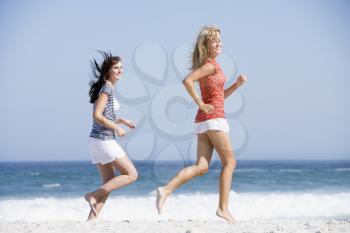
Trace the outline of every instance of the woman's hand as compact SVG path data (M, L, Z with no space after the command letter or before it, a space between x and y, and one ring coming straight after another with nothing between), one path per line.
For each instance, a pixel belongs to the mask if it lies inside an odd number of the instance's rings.
M125 119L121 118L120 120L120 124L121 123L125 125L130 128L135 128L136 127L136 123L130 120Z
M214 111L214 107L213 106L209 104L202 103L198 105L200 106L199 107L204 113L209 114L213 112Z
M246 81L247 83L247 79L245 75L242 74L240 75L239 76L236 81L236 82L238 86L242 86Z
M115 130L115 131L119 137L122 137L126 135L126 133L124 129L120 127L117 127Z

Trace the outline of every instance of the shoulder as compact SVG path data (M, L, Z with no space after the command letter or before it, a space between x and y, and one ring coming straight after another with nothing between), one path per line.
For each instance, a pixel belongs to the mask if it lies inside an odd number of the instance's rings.
M109 95L113 94L113 87L111 86L106 82L102 87L100 93L105 93Z
M207 58L206 60L205 58L205 63L207 63L215 65L216 63L215 59L211 58Z

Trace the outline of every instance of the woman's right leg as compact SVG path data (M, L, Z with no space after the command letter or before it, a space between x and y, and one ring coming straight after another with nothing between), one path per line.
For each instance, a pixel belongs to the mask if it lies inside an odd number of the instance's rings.
M159 214L161 214L161 210L167 197L177 188L189 180L196 176L205 174L208 170L210 162L212 157L213 149L214 148L207 134L203 133L198 135L197 150L197 160L196 164L187 167L182 169L169 183L162 187L157 188L157 200L156 204Z
M110 192L116 189L118 189L129 184L137 180L138 175L137 171L133 164L127 156L125 156L105 165L101 165L100 170L101 174L108 173L110 174L115 172L115 169L118 169L122 175L116 176L114 175L113 177L109 176L106 182L99 188L93 192L86 194L85 197L90 204L92 213L88 216L97 216L98 214L97 208L99 203L100 207L99 210L101 210Z

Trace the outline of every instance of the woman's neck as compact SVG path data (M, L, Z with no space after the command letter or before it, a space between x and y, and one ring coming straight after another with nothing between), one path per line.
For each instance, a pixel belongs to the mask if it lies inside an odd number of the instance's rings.
M213 60L216 60L217 56L219 55L217 54L218 55L214 55L207 57Z
M112 86L113 88L116 82L116 80L112 81L108 80L106 80L106 83L108 83L108 85Z

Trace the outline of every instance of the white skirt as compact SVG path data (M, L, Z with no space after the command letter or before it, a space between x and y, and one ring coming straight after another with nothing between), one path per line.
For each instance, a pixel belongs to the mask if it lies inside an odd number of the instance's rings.
M103 165L113 161L116 159L126 156L125 152L119 144L114 140L113 139L109 140L96 139L96 138L89 137L89 144L91 156L91 160L93 164L97 164L100 163Z
M194 133L199 134L204 133L209 130L217 130L225 132L229 132L230 131L228 123L226 119L222 118L214 118L216 119L211 119L201 122L195 123L194 129Z

